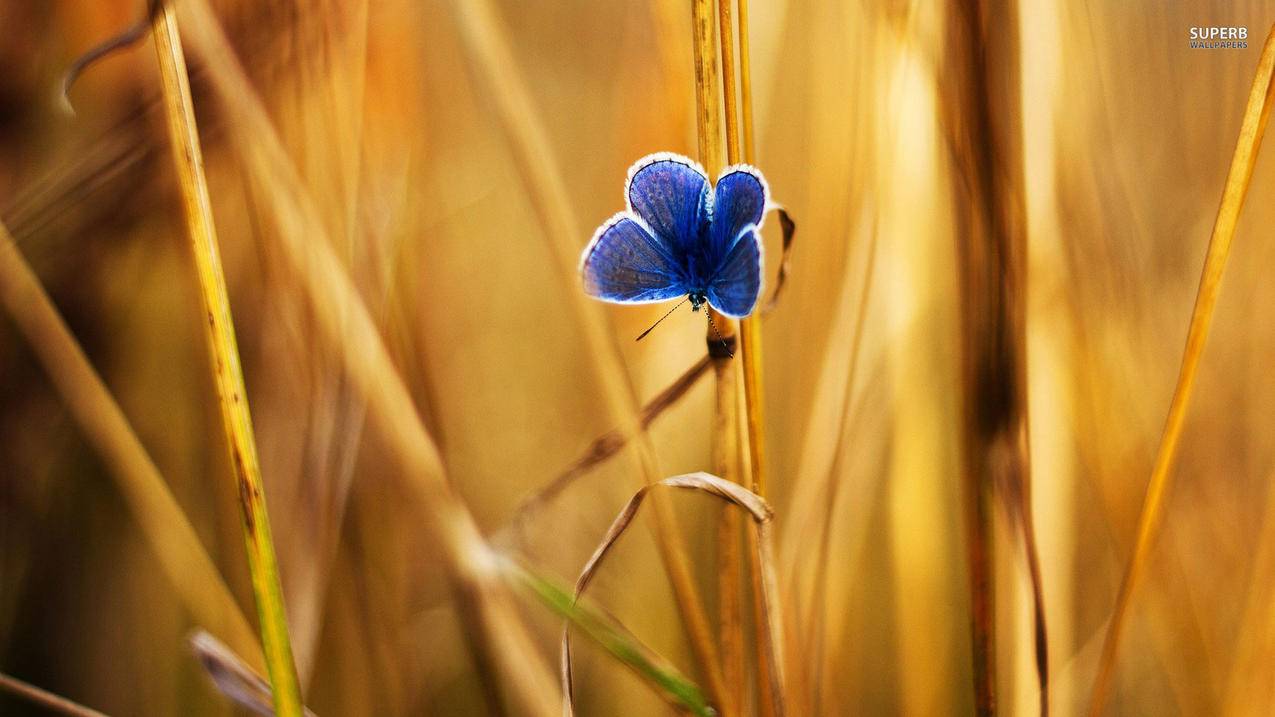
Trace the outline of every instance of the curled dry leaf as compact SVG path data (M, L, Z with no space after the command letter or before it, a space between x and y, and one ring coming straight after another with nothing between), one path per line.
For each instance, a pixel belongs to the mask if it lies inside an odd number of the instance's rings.
M781 687L783 683L782 655L779 647L783 642L777 602L777 582L775 577L772 543L769 529L774 513L770 505L761 497L737 484L704 472L698 472L668 478L644 487L635 493L614 520L576 581L574 598L578 600L590 583L610 550L629 527L649 492L656 487L680 488L700 491L716 497L747 512L756 524L758 538L756 545L761 574L763 613L767 626L759 632L774 666L771 675L775 714L783 715L783 700ZM570 627L568 623L563 630L561 645L561 668L565 715L571 715L573 694L571 666Z
M795 223L786 209L781 206L775 206L774 210L778 214L782 235L781 254L775 286L770 297L762 308L762 316L768 315L776 308L781 292L785 285L790 263L790 255L796 228Z

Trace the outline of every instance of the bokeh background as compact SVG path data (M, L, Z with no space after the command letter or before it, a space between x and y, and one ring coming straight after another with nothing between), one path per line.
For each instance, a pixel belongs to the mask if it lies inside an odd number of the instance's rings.
M565 186L572 238L580 246L621 204L625 168L649 151L695 152L689 3L340 0L262 3L222 0L213 4L325 226L325 240L347 266L443 454L447 475L486 534L562 580L573 578L640 479L626 453L585 474L511 535L513 512L617 421L601 398L604 371L577 318L577 285L539 219L546 190L523 181L501 106L507 86L490 78L473 37L508 44L512 61L495 69L527 91L521 119L545 130L543 166ZM951 164L941 137L945 7L938 3L753 0L751 21L758 164L798 224L787 290L764 326L771 487L785 610L802 620L794 656L821 671L822 714L964 714L972 710L959 476L958 305ZM1023 157L1029 238L1028 363L1034 502L1054 669L1050 698L1057 715L1083 712L1174 383L1202 260L1261 44L1275 13L1274 3L1024 0L1020 5ZM116 398L246 614L253 614L236 499L200 327L201 311L148 41L94 65L71 91L72 117L55 100L64 70L78 55L137 20L140 1L4 0L0 15L0 216ZM231 136L239 129L209 86L210 69L195 47L188 51L216 218L256 428L296 652L308 703L319 715L487 714L482 669L469 649L440 557L405 490L392 447L368 421L364 399L342 370L341 347L324 340L269 214L278 189ZM1179 455L1163 533L1133 604L1109 715L1269 715L1275 703L1275 418L1274 163L1259 156ZM188 652L193 613L160 567L135 512L9 315L0 319L0 670L112 714L234 714ZM590 591L594 599L690 674L695 670L650 533L632 531ZM601 307L639 397L647 400L703 355L700 317L680 311L640 344L631 340L663 311L660 307ZM1019 548L1008 528L998 533L1000 701L1006 715L1035 711L1028 590ZM671 709L632 674L581 642L576 680L580 714L662 715ZM713 394L705 379L650 428L663 474L707 469ZM716 503L682 495L676 504L704 595L715 593ZM1187 30L1200 24L1248 27L1248 49L1190 50ZM556 648L558 621L538 604L522 603L547 662ZM0 713L37 714L26 704L0 694ZM768 223L768 256L780 256L775 222Z

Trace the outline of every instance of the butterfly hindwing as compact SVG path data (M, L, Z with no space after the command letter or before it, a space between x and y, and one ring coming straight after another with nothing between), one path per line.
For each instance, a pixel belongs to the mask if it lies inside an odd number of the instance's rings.
M743 228L732 243L730 250L722 260L714 277L707 287L707 297L710 304L722 314L739 319L750 314L756 305L762 287L762 248L761 239L755 225L750 224Z
M619 303L645 303L663 301L687 294L680 272L668 246L626 212L618 214L600 227L582 255L581 272L586 293L602 300Z
M716 185L714 193L712 224L709 234L712 255L719 260L723 259L731 250L735 241L741 236L744 228L751 225L758 230L761 226L768 198L768 186L759 171L749 165L737 165L724 170Z

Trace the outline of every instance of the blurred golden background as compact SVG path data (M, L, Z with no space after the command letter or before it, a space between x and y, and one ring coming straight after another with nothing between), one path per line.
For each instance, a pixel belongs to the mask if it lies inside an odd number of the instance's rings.
M445 478L493 545L569 585L642 479L628 450L585 472L514 527L516 510L619 422L606 395L627 380L645 403L704 355L700 316L679 311L639 344L633 338L668 308L587 305L557 247L583 248L596 225L622 208L625 168L650 151L696 152L691 3L350 0L211 3L274 132L251 123L213 45L204 0L176 2L281 571L295 660L308 706L320 715L523 714L462 615L471 597L456 585L392 430L368 408L382 382L352 377L346 356L367 342L337 340L360 298L440 455ZM767 470L788 660L809 713L943 715L974 710L961 485L961 357L956 176L943 99L962 71L944 47L955 10L941 3L752 1L749 25L758 165L798 226L783 298L764 319ZM1026 245L1026 363L1034 519L1049 636L1049 701L1055 715L1084 714L1172 395L1202 264L1274 2L992 2L993 13L1017 6L1018 104ZM95 63L71 89L72 117L57 102L63 74L76 57L139 20L142 1L4 0L0 15L0 218L126 417L245 617L256 622L234 484L205 347L202 307L167 133L151 39ZM171 567L195 564L164 510L120 477L119 458L101 453L12 306L0 320L0 671L110 714L237 714L191 655L186 636L205 626L260 669L251 633L206 624L200 615L226 614L220 587ZM1180 445L1159 536L1129 608L1107 715L1268 715L1275 707L1275 372L1273 163L1259 155ZM651 532L637 529L617 544L589 597L694 680L700 675ZM1012 522L998 503L995 539L998 707L1003 715L1037 713L1030 587ZM579 714L664 715L672 710L658 692L585 639L576 639L574 693ZM710 469L712 378L702 380L649 427L660 476ZM671 499L709 613L716 596L718 502L680 494ZM524 594L513 610L531 628L535 654L506 656L553 674L560 619ZM319 291L304 272L322 243L358 292ZM1246 26L1246 49L1191 50L1191 26ZM595 351L588 322L599 318L622 358L622 372ZM43 714L28 702L0 691L0 714ZM778 222L767 220L767 258L780 257Z

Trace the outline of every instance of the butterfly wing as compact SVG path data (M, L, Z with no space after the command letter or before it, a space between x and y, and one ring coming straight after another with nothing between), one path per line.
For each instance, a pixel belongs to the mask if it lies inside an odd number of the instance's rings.
M668 246L677 260L684 262L689 251L699 239L701 225L708 220L707 206L710 200L708 176L696 162L684 156L671 153L656 153L643 158L630 168L626 185L626 197L630 211L640 218L664 244Z
M735 318L742 318L752 313L760 296L762 281L762 261L763 251L760 236L754 225L748 225L740 233L707 287L707 297L710 304L722 314Z
M597 299L617 303L651 303L675 298L687 293L679 266L668 246L662 242L628 212L623 212L614 216L600 227L582 254L580 270L586 292Z
M768 186L759 171L747 165L738 165L726 169L717 182L713 202L712 223L709 233L709 262L714 268L709 280L707 292L710 303L721 313L737 318L747 316L754 309L761 291L763 251L759 232L769 195Z

